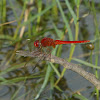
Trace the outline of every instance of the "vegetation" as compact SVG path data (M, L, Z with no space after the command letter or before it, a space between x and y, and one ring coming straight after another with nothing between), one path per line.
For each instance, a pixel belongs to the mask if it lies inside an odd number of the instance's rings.
M21 0L1 0L0 5L0 62L0 82L1 88L0 93L1 91L0 98L2 99L6 98L10 100L17 100L21 99L30 100L38 99L43 100L78 100L76 99L85 100L99 100L100 96L99 95L99 91L88 82L78 75L77 76L74 72L70 72L61 66L56 64L52 64L52 63L29 57L23 57L16 55L16 51L21 50L28 51L32 51L37 49L33 46L35 39L40 39L43 37L51 37L54 39L67 40L71 41L76 40L91 40L91 44L86 44L88 45L83 44L79 45L71 44L73 45L60 45L56 47L56 48L52 50L52 54L61 57L65 58L67 61L79 64L84 67L86 71L93 73L99 80L99 76L98 72L100 63L99 61L100 57L99 41L100 37L99 26L100 21L99 18L99 12L100 2L94 2L94 0L88 1L90 0L60 0ZM32 70L35 66L36 64L36 69ZM89 47L92 46L93 48Z

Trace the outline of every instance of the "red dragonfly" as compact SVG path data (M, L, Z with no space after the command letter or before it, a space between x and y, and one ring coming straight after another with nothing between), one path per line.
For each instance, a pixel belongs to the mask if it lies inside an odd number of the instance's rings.
M53 38L44 37L41 41L37 40L34 42L34 46L37 47L42 48L40 47L45 47L52 46L54 49L56 45L65 44L70 44L75 43L73 44L80 43L85 43L90 42L90 40L86 40L78 41L67 41L55 40L51 39Z
M66 44L70 44L75 43L73 44L80 43L85 43L90 42L90 40L86 40L78 41L67 41L55 40L51 39L53 38L44 37L41 41L37 40L34 42L34 46L39 48L43 47L47 47L52 46L54 48L57 46L55 45ZM33 70L37 67L35 66Z

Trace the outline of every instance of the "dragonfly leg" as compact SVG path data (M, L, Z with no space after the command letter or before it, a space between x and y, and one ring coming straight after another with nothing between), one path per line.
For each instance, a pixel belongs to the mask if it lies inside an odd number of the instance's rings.
M36 66L38 65L40 61L44 59L45 56L43 55L38 61L32 70L32 71L35 70Z

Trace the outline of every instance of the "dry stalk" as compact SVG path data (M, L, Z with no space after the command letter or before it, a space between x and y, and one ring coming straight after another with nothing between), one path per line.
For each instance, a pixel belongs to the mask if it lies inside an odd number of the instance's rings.
M82 68L80 68L82 67L76 64L71 63L62 58L57 57L52 55L48 56L47 55L47 54L39 52L33 51L32 52L26 51L17 51L16 55L17 53L18 55L26 57L30 56L31 57L35 57L39 58L44 56L44 60L49 61L53 63L55 63L59 64L63 66L67 69L71 70L77 73L86 79L90 82L99 90L100 90L100 80L99 80L95 77L96 76L86 71Z

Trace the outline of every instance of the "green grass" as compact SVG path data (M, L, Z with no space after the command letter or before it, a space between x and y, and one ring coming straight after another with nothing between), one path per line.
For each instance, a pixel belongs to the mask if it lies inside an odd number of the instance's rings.
M99 100L99 92L98 90L94 88L93 94L87 94L91 96L88 98L84 96L81 91L76 92L72 90L70 86L68 90L67 89L67 85L66 80L63 76L67 73L66 69L59 65L48 62L42 61L38 64L36 69L33 72L32 69L37 62L39 60L28 57L21 57L17 55L16 56L16 51L19 50L36 50L33 44L36 39L41 39L41 37L49 36L54 38L52 39L69 40L83 40L92 39L91 40L94 44L95 49L93 51L89 50L87 50L86 46L83 44L80 50L82 50L84 54L82 55L85 55L85 53L90 52L90 57L88 56L82 58L84 59L73 57L76 52L77 45L72 44L70 48L66 46L60 45L55 48L52 53L52 54L62 58L62 54L66 53L64 56L64 58L67 53L68 55L65 59L69 61L70 62L72 60L86 67L87 66L91 69L97 78L99 78L98 71L100 69L99 62L99 56L98 51L100 51L99 44L100 37L99 30L99 22L97 18L97 13L100 13L98 9L100 5L100 4L96 5L94 1L89 2L89 0L84 1L76 0L72 1L68 0L63 1L65 2L60 2L60 0L52 0L50 3L49 0L46 0L46 4L42 0L38 0L34 2L32 6L29 6L30 2L26 0L26 1L13 0L15 1L9 0L8 1L7 3L6 0L1 0L0 5L0 50L1 48L0 55L1 53L0 60L0 84L2 88L0 91L3 91L4 88L7 87L11 96L9 99L14 100L18 100L23 98L27 98L28 100L32 100L33 98L38 99L38 98L43 99L45 98L50 99L56 98L55 100L59 99L64 100L70 100L76 98L84 100L86 99L86 100L93 97L97 100ZM81 19L81 17L85 14L81 13L80 7L85 6L88 12L84 12L86 13L90 12L90 15L93 16L94 23L93 24L94 27L91 27L91 29L86 28L85 23L85 19L90 16L89 15ZM93 28L95 28L94 36L91 38L91 33L87 32ZM12 20L16 20L16 22L4 25L1 24L3 24L10 21L14 21ZM85 34L82 30L83 27L86 32ZM70 89L71 91L70 95L65 92L69 92ZM30 39L29 44L27 40L27 39ZM9 93L5 93L5 98L6 96ZM94 97L95 93L96 91L96 97ZM70 25L71 20L73 20L71 24ZM81 95L77 94L81 92ZM82 24L84 26L79 26ZM87 93L87 90L84 91ZM62 70L59 69L61 68ZM73 86L75 85L74 83ZM85 88L87 87L82 87ZM14 92L11 91L13 90Z

